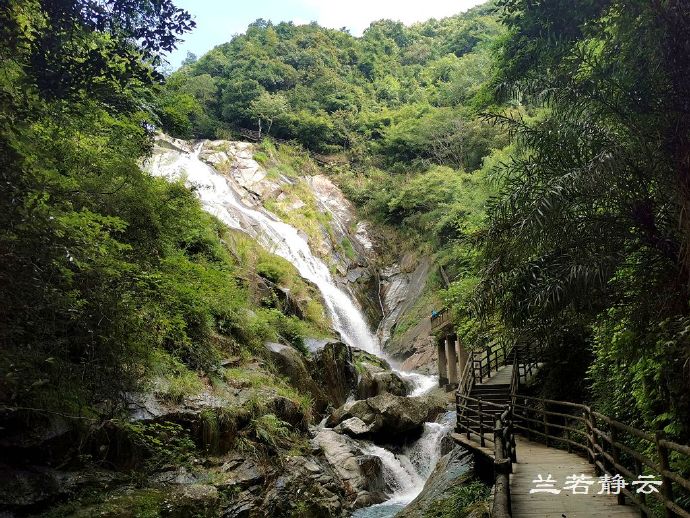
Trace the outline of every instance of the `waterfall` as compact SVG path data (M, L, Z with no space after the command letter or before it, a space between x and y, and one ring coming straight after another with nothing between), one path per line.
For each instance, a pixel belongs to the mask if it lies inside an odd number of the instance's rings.
M384 470L384 479L389 488L393 489L390 499L383 503L359 510L353 514L353 518L383 518L392 516L419 495L441 456L441 440L453 427L455 419L455 412L448 412L442 417L441 422L426 422L422 436L412 444L406 447L398 454L384 448L367 442L362 448L364 453L377 456L381 458Z
M323 297L335 330L339 332L344 342L349 345L376 354L381 353L378 341L369 329L363 315L349 295L337 287L327 266L322 260L313 255L305 238L293 227L264 212L250 208L240 201L239 197L226 178L198 157L203 145L203 141L190 153L175 153L176 158L169 164L160 160L149 163L147 169L152 175L164 177L171 181L184 180L186 185L194 189L206 211L214 215L231 228L243 230L247 225L251 225L257 233L257 239L266 249L292 263L303 277L316 285Z
M383 358L379 342L368 326L362 313L351 296L337 286L326 264L312 253L306 239L294 228L265 211L252 209L242 202L231 181L198 158L205 142L201 142L190 152L166 149L151 159L145 166L149 173L173 181L181 180L197 194L204 209L232 228L251 233L267 250L291 262L303 277L316 285L323 297L335 330L340 333L342 340L350 346L362 349ZM451 424L425 423L423 434L417 441L397 454L373 443L363 442L363 451L381 458L387 485L393 490L389 501L357 512L354 516L391 516L390 509L400 509L418 495L440 456L440 441L450 428ZM412 386L411 396L423 395L436 385L436 377L393 369ZM358 514L365 511L372 514Z

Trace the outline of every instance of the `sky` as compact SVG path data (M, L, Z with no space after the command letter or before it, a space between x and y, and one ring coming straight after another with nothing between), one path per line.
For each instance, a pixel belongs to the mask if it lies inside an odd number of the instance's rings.
M292 21L298 25L315 21L324 26L337 29L347 27L353 35L359 36L366 27L373 21L384 18L396 20L408 24L433 18L440 18L459 13L484 2L485 0L221 0L175 0L175 5L190 12L198 25L191 33L186 34L176 50L167 57L173 69L178 67L189 51L200 56L217 45L228 41L236 34L243 33L249 23L261 18L277 23L284 21Z

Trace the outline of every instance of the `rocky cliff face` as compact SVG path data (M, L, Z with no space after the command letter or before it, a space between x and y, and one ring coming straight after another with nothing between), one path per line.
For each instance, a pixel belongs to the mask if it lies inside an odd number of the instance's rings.
M437 351L431 333L430 318L432 310L438 307L438 301L431 295L430 278L433 266L430 258L426 256L419 256L409 253L403 256L398 262L381 270L381 290L385 312L377 333L386 352L393 358L399 361L403 370L414 371L431 374L436 372Z
M311 250L327 264L339 287L352 293L369 321L369 326L375 328L382 316L382 304L379 293L376 249L367 222L358 220L354 208L335 184L310 163L299 170L288 167L277 157L267 156L256 144L231 141L204 141L195 143L159 136L153 155L146 166L151 170L169 168L181 155L196 153L199 159L224 175L232 189L246 206L272 214L298 229L308 241ZM232 215L232 221L223 221L260 240L260 230L241 212L223 203L222 208Z
M390 244L377 236L368 222L358 219L355 208L332 181L313 165L298 171L287 168L276 159L264 156L256 144L227 141L206 141L196 144L161 136L152 161L162 163L174 161L179 154L197 152L201 160L224 174L245 205L277 214L280 218L298 228L307 237L312 250L328 264L338 285L352 294L367 318L370 327L378 328L377 335L384 349L407 370L415 370L425 373L435 373L436 351L430 335L429 317L437 302L429 297L429 279L433 269L431 258L411 253L405 254L392 264L383 264L381 257L387 257ZM239 212L233 212L237 228L258 238L258 230Z

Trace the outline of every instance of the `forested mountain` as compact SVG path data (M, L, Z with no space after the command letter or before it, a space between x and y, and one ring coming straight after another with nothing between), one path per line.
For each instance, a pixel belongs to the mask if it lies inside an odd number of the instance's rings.
M635 6L609 1L527 8L520 2L504 1L475 8L464 15L407 26L391 21L374 22L359 39L341 31L258 20L243 34L183 67L168 79L161 107L163 125L180 135L206 137L247 127L277 138L291 139L318 153L346 153L353 168L339 171L340 182L352 198L387 223L412 229L413 236L424 235L456 280L448 292L472 341L480 335L551 344L569 359L564 368L581 365L572 382L616 413L623 410L631 390L638 402L625 415L684 433L690 415L685 330L687 291L684 254L684 197L686 84L681 76L687 64L677 57L683 47L684 8ZM486 226L475 224L495 186ZM489 170L499 179L491 186L483 179ZM509 132L515 135L513 146L503 152ZM467 294L473 278L482 280L471 295ZM583 382L588 364L593 383ZM406 177L402 187L396 177Z
M384 156L389 164L403 163L407 169L412 161L427 160L472 169L478 168L496 132L477 121L475 115L488 98L482 86L492 73L490 53L493 44L505 31L492 13L492 5L484 5L460 16L431 21L407 27L398 22L383 20L372 24L359 39L345 32L322 28L315 24L296 26L291 23L274 24L260 19L250 26L245 34L217 47L194 62L187 64L168 78L161 102L161 117L164 127L182 137L214 137L241 128L263 131L264 135L296 140L313 151L324 152L346 150L355 158L364 159L373 152Z
M407 26L389 19L372 23L360 37L314 24L253 22L244 33L162 76L164 57L195 24L172 0L6 0L0 4L0 513L49 516L349 516L355 509L386 501L402 487L387 464L403 456L439 460L447 395L430 390L434 378L401 369L416 354L415 367L436 368L436 346L428 329L430 314L448 308L460 342L470 351L490 344L529 344L539 348L543 367L529 389L541 397L584 403L651 434L663 433L682 444L690 443L690 6L683 0L493 0L452 17ZM481 513L489 491L469 475L434 508L447 515ZM409 458L395 466L420 492L434 465L408 473ZM669 460L687 478L690 468L680 455Z

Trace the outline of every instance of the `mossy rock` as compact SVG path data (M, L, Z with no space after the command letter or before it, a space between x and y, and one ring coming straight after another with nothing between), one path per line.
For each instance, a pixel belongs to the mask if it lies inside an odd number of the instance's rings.
M77 518L89 518L94 516L120 518L146 518L161 517L180 518L190 516L206 518L220 516L219 495L217 490L214 486L199 484L193 484L163 489L137 489L129 488L106 495L102 502L87 506L73 512L53 514L53 516L67 516Z

